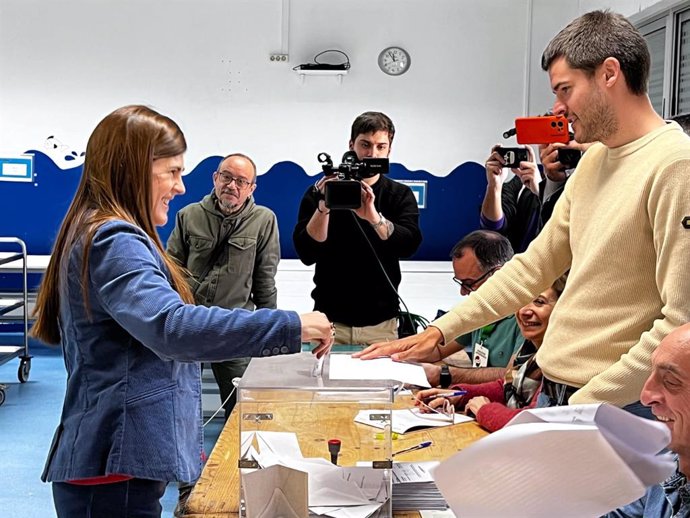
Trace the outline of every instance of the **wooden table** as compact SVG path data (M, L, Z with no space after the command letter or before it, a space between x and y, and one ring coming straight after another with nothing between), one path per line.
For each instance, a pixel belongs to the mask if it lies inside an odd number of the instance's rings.
M237 406L224 428L188 501L186 518L238 518L239 502L239 477L238 462L239 440L239 413ZM429 440L433 440L433 446L427 449L411 452L400 459L406 461L443 460L487 434L478 424L472 422L447 427L410 432L393 441L393 450L399 450ZM323 441L315 445L314 417L311 413L307 419L293 412L286 418L290 421L287 427L298 434L301 449L305 457L326 456ZM356 436L362 433L377 433L374 428L352 422L351 412L346 417L339 415L339 409L331 409L322 404L324 413L329 415L319 417L319 421L325 418L338 421L338 430L342 430L343 445L348 435ZM354 465L357 459L349 457L344 447L340 459L342 465ZM411 397L405 396L396 401L395 408L404 408L411 405ZM394 513L396 518L415 518L420 516L417 512Z

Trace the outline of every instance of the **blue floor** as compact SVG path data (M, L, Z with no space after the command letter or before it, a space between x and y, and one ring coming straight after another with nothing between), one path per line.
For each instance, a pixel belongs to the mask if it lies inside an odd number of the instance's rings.
M6 400L0 408L0 516L4 518L55 518L50 487L39 480L53 433L58 421L63 399L66 375L60 351L41 347L34 347L29 352L34 356L28 383L20 384L17 379L18 359L14 359L0 366L0 383L7 385ZM171 518L177 499L177 486L170 484L162 500L163 518ZM222 428L223 422L217 418L205 428L205 452L210 452Z

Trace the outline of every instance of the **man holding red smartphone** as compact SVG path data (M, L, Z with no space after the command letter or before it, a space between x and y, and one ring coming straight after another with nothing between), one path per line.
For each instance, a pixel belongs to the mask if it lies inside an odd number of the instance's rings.
M690 286L685 258L690 257L690 197L686 194L690 169L690 139L676 122L666 122L655 112L647 93L651 57L643 35L621 15L607 11L592 11L573 21L551 40L542 57L542 68L549 72L550 84L579 142L596 142L581 159L576 174L569 180L548 224L523 254L518 254L474 293L428 327L423 333L387 344L375 344L357 355L366 358L389 354L398 360L438 359L438 347L453 353L452 338L512 313L569 269L569 283L552 315L549 328L536 358L545 376L540 406L605 402L651 418L651 412L639 402L641 388L651 372L651 356L662 339L674 329L690 321L690 305L686 304Z

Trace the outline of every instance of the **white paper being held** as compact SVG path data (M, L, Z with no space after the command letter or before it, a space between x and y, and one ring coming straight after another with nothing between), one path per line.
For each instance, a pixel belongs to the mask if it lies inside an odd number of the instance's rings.
M670 456L666 456L666 462L659 462L664 458L657 455L670 443L670 432L667 426L657 421L641 418L614 406L603 404L582 404L547 408L529 409L517 415L506 426L535 422L594 424L623 461L632 469L646 487L664 480L667 476L668 466L673 462Z
M675 463L671 454L654 455L642 450L636 457L627 457L633 453L629 440L637 441L640 437L631 437L622 428L609 428L610 414L618 414L623 419L633 419L636 425L648 427L649 443L655 447L669 439L668 431L662 424L643 420L614 407L604 411L596 422L600 405L579 405L555 411L551 409L535 409L523 412L501 430L480 440L442 463L433 474L439 488L457 516L469 517L513 515L516 508L529 517L595 517L642 497L648 484L661 482L675 471ZM554 419L561 422L549 422L545 419Z
M424 387L430 387L423 366L420 364L397 362L389 358L380 358L364 361L347 354L331 354L329 364L330 379L342 379L395 380L404 383Z

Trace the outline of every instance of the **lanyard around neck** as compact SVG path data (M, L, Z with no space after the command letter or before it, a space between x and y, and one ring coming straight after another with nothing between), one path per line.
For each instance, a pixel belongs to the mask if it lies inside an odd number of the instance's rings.
M479 339L480 343L484 343L487 338L491 335L497 326L497 323L493 323L483 327L480 330L480 337Z

